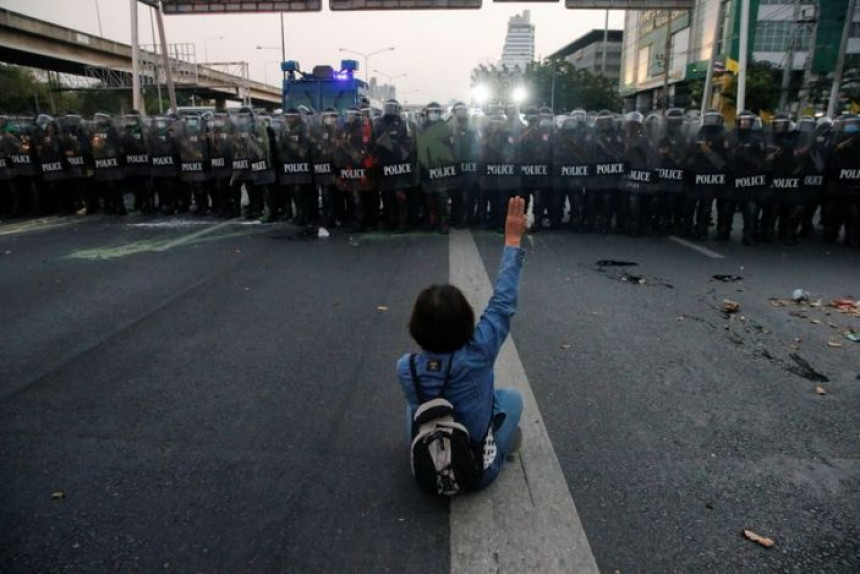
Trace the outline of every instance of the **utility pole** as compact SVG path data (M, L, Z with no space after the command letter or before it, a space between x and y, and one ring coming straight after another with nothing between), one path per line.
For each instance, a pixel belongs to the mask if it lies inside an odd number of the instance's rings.
M725 2L721 0L718 9L718 13L716 21L716 28L712 45L711 53L707 70L705 84L702 97L701 110L701 115L704 116L710 106L712 100L713 78L713 70L720 45L723 27L724 11Z
M138 4L137 0L130 0L131 18L132 67L132 108L138 110L142 110L143 106L140 88L140 47L138 33Z
M668 87L669 79L669 69L671 57L672 33L672 27L673 11L668 9L668 17L666 33L666 38L664 46L663 69L664 73L662 95L662 103L663 115L665 116L668 108L669 100Z
M280 23L281 45L281 52L282 56L281 60L282 64L286 59L285 46L284 23L284 13L280 11ZM284 70L282 73L283 77L282 79L286 81L286 73Z
M737 87L736 114L745 109L746 81L748 58L749 25L750 15L750 0L741 0L740 39L739 69Z
M152 62L153 64L154 77L157 93L159 114L163 114L163 108L162 93L160 79L160 74L158 68L158 61L157 56L153 54ZM153 50L156 50L157 43L155 31L154 16L154 7L150 6L150 20L151 34Z
M830 96L827 109L827 116L833 118L837 111L838 97L841 85L844 70L848 40L850 35L854 13L856 6L856 0L849 0L837 60Z
M811 94L812 88L811 83L817 37L818 24L819 20L819 6L813 3L813 8L814 12L811 21L804 21L804 24L811 23L811 30L808 45L807 55L804 67L803 77L800 95L800 100L798 110L798 116L800 116L806 108Z
M795 43L797 35L797 26L792 26L788 45L785 57L785 63L783 70L780 97L778 109L783 112L788 113L788 100L790 84L790 78L794 60L795 47Z
M605 21L603 38L602 51L601 71L601 75L606 76L607 47L608 39L609 12L608 8L605 12Z
M174 113L177 111L177 103L170 62L164 28L162 6L161 1L159 0L157 10L157 21L162 51L162 57L166 75L170 105Z

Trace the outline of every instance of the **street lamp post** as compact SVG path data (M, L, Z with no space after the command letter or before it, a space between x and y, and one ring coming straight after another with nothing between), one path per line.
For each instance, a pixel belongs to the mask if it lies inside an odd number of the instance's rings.
M388 47L370 53L366 53L360 52L346 48L339 48L337 51L351 53L363 57L365 62L365 82L369 84L369 71L368 64L370 57L381 53L395 50L395 47Z
M204 48L204 52L205 62L209 63L208 50L208 44L210 41L221 40L225 39L224 35L208 37L203 40Z

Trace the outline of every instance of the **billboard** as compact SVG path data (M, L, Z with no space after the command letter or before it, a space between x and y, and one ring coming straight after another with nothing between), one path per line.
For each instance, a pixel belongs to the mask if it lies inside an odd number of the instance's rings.
M181 14L219 14L249 12L309 12L320 11L322 0L162 0L163 13L172 15Z
M332 11L382 10L409 10L480 9L482 5L482 0L329 0L329 6Z
M565 7L569 9L634 10L664 10L668 9L677 10L692 9L694 4L694 0L565 0Z

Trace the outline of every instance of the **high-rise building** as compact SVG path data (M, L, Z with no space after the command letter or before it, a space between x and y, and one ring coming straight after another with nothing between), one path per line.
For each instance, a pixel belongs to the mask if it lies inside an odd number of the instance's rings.
M690 82L705 79L712 48L716 44L715 71L738 72L741 0L695 0L691 11L672 11L670 32L670 12L665 10L628 11L625 16L624 44L620 90L629 109L650 110L661 106L665 69L668 63L668 91L670 105L690 106ZM768 62L778 68L788 67L791 72L790 102L796 104L799 99L798 90L831 77L838 54L848 0L750 0L749 61ZM860 38L851 37L847 50L849 57L860 52ZM860 36L860 2L852 20L855 24L852 36ZM855 55L846 65L846 70L859 66Z
M530 10L525 10L522 15L515 15L508 20L507 32L500 63L500 67L506 68L510 71L525 71L526 67L534 61L535 26L530 23Z
M612 30L594 29L546 57L550 60L563 59L571 64L574 68L587 70L595 74L602 74L614 81L618 81L620 77L623 40L623 30ZM604 59L604 48L607 54Z

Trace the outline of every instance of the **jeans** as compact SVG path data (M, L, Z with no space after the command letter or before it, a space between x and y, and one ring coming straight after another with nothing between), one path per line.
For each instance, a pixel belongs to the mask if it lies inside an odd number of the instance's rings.
M494 390L493 418L493 434L498 451L495 460L490 467L484 470L484 475L474 490L480 490L489 485L498 475L508 454L510 454L523 409L523 401L521 393L517 389L502 388ZM413 411L410 405L406 406L406 421L407 435L411 443L412 437Z

